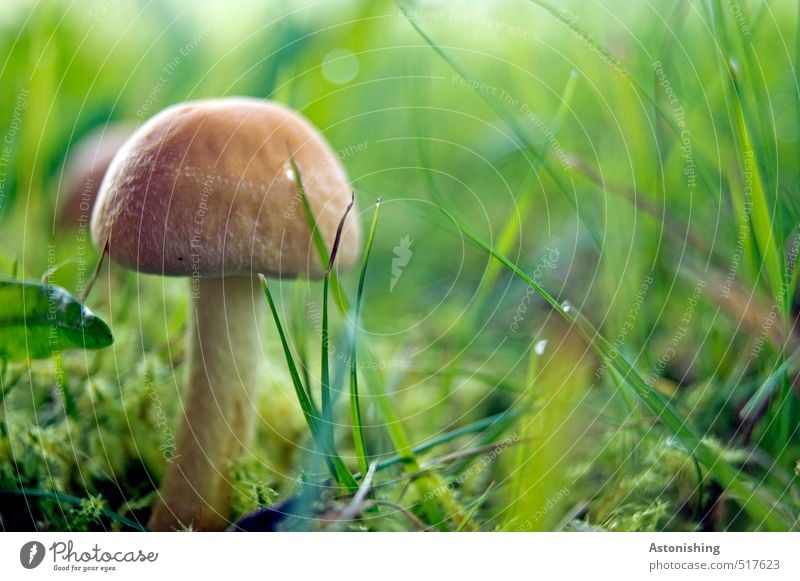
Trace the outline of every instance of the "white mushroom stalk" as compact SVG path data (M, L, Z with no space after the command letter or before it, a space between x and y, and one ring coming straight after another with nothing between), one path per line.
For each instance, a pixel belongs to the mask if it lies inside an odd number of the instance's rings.
M187 361L187 384L183 399L181 424L177 436L174 456L170 458L157 503L149 524L155 530L168 530L184 526L215 530L223 528L229 517L232 485L229 476L230 461L246 452L254 433L259 387L265 380L265 356L260 347L259 324L262 319L263 308L251 277L234 276L225 278L210 278L193 281Z

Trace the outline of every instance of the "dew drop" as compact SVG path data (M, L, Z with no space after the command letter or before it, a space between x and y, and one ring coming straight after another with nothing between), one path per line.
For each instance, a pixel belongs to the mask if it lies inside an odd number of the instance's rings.
M343 84L348 82L355 78L359 71L359 62L357 56L351 51L347 49L337 49L330 52L324 57L322 65L322 72L325 78L330 82L336 84Z
M284 169L287 177L293 184L295 181L295 173L290 163L286 163Z

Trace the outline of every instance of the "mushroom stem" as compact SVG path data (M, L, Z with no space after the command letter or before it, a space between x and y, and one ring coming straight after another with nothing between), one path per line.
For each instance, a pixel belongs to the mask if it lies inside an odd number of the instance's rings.
M231 504L232 481L230 477L230 463L242 453L253 437L258 382L262 380L263 356L259 347L259 324L263 310L255 301L255 287L252 277L234 276L225 278L192 278L192 298L188 353L187 387L183 397L183 420L178 432L175 452L169 462L149 524L151 529L161 531L178 530L191 526L193 530L223 530L229 521Z

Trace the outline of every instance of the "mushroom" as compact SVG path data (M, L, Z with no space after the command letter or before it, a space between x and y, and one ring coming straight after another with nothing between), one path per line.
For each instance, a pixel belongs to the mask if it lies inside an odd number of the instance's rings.
M112 160L123 144L133 133L133 126L122 123L104 125L92 131L78 142L71 150L64 167L60 191L61 202L57 217L57 225L62 229L87 228L97 194L105 174Z
M351 197L350 185L337 156L317 130L298 114L281 105L248 98L228 98L184 103L162 111L136 131L114 159L99 193L91 224L93 242L119 264L143 273L191 277L190 323L182 422L149 524L153 530L219 530L225 527L231 511L229 462L245 451L254 431L258 386L265 380L259 343L259 318L265 307L255 281L258 273L282 277L321 277L324 273L312 240L289 155L294 156L316 224L329 250ZM340 269L354 264L360 248L360 229L351 212L345 223L337 258Z

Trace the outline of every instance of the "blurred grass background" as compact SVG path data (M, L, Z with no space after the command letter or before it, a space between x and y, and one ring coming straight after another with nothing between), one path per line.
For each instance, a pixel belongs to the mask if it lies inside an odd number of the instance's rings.
M427 527L493 530L759 530L770 527L657 421L621 378L525 284L472 245L434 208L441 207L494 245L553 295L572 304L714 450L759 486L790 526L798 527L800 439L795 363L795 258L800 215L797 3L786 1L567 2L555 6L535 1L433 2L227 2L17 1L0 5L0 224L0 269L34 279L65 261L50 279L77 293L98 257L80 229L65 232L54 227L67 158L84 136L112 122L140 123L171 103L241 94L274 99L298 109L320 128L348 168L365 226L378 195L384 202L364 296L363 329L375 357L367 382L379 382L412 447L502 413L499 420L419 455L417 468L433 473L433 496L443 509L437 518L421 490L407 485L420 475L396 465L380 471L374 506L352 525L386 531ZM111 513L144 523L163 465L164 426L174 426L179 398L187 294L185 281L132 275L105 269L87 304L111 323L117 342L109 350L4 366L0 442L0 514L4 528L99 528L112 526ZM292 528L329 528L343 499L316 496L305 487L322 477L303 451L309 443L272 325L263 331L271 370L260 411L263 419L257 446L237 464L237 517L286 497L306 499ZM286 281L278 285L278 305L313 376L321 306L319 285ZM398 451L386 418L369 389L364 397L365 430L371 456L386 460ZM53 377L63 364L81 415L68 419ZM341 450L355 472L345 393L341 393Z

